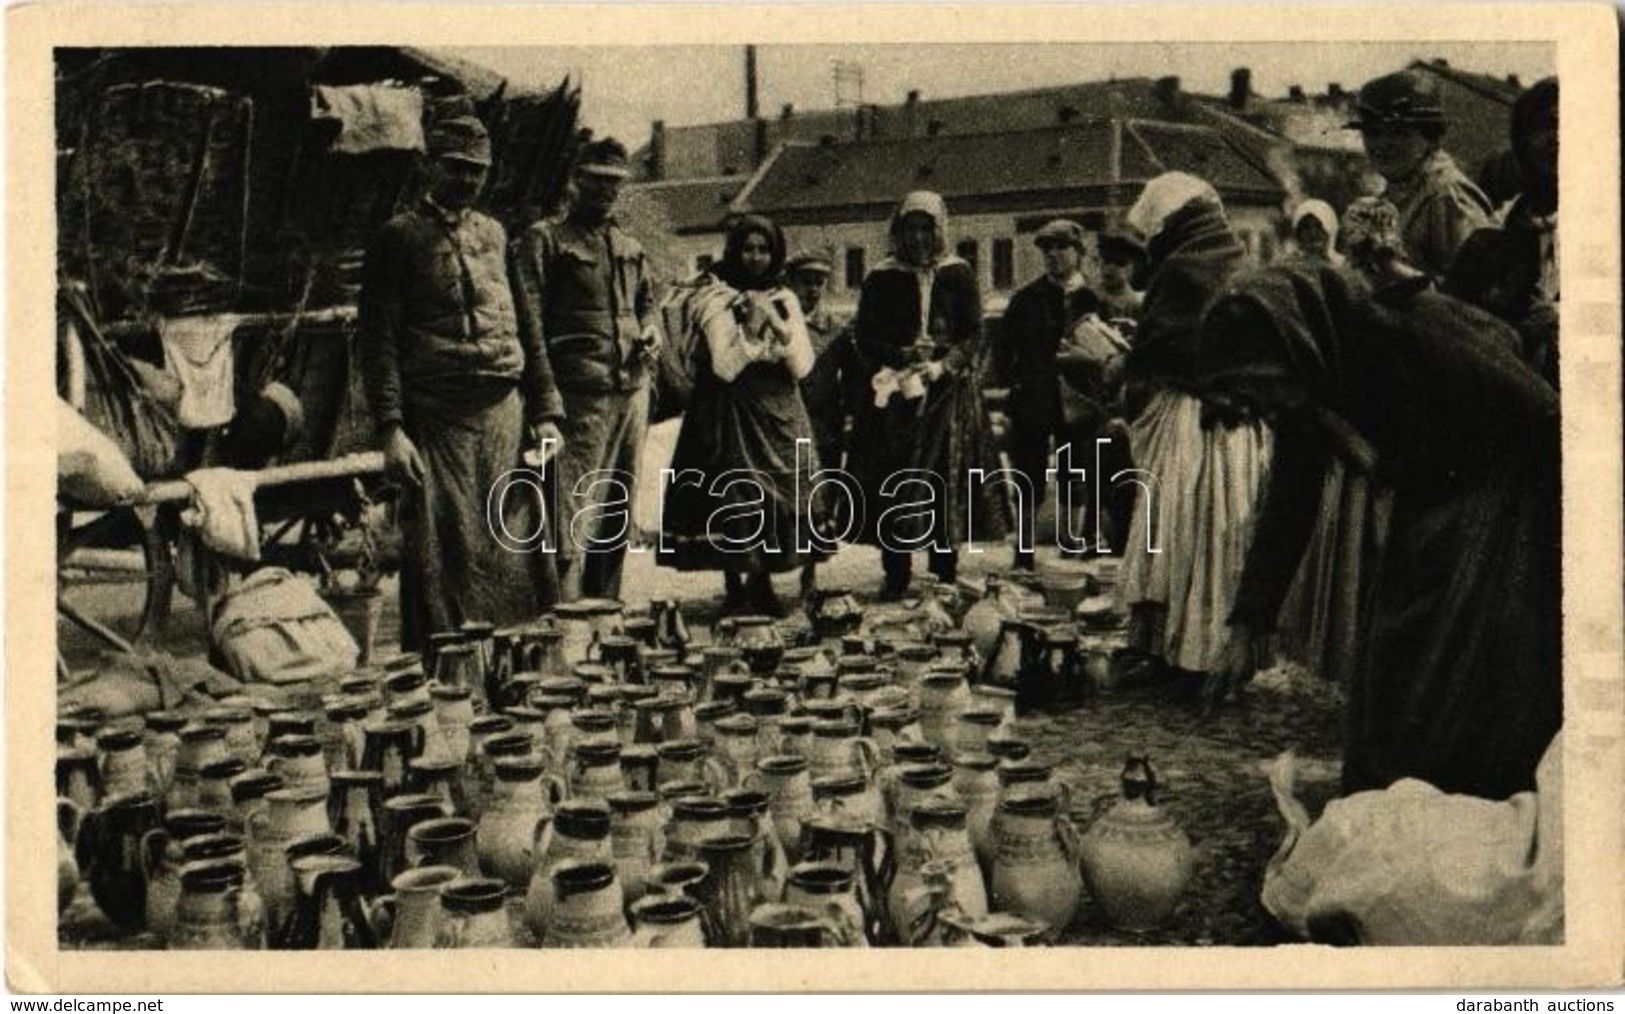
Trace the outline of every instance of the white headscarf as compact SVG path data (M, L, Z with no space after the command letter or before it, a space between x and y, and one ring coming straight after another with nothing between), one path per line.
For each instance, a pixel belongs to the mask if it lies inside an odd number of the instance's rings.
M1299 225L1305 218L1314 218L1322 227L1329 238L1328 247L1328 260L1334 264L1341 264L1342 258L1336 249L1339 230L1339 220L1335 211L1326 201L1310 198L1299 203L1294 209L1291 216L1291 229L1294 236Z
M1138 199L1126 215L1126 221L1149 241L1161 231L1169 217L1195 200L1203 199L1222 206L1219 194L1211 184L1195 176L1181 172L1168 172L1158 176L1147 183Z

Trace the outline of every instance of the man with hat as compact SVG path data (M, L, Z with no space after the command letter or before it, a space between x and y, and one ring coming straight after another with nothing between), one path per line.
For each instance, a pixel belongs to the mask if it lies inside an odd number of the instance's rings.
M1387 185L1383 196L1399 209L1404 245L1414 264L1435 278L1444 276L1462 243L1476 230L1492 224L1494 211L1487 197L1463 174L1442 145L1448 125L1433 76L1413 71L1402 71L1369 81L1358 93L1356 119L1347 126L1360 131L1368 159Z
M564 598L619 598L641 447L649 423L650 371L662 341L650 270L643 246L617 224L612 214L622 182L630 173L626 148L610 137L583 146L574 171L572 200L564 217L532 225L518 243L518 284L522 324L543 341L562 400L564 444L551 467L559 525L557 564Z
M812 424L817 461L820 468L831 469L840 467L846 427L846 409L851 395L844 387L857 382L852 367L853 338L846 319L833 313L823 301L834 264L832 255L824 248L797 251L786 260L786 278L800 305L815 357L813 371L800 382L801 394ZM802 569L801 590L805 598L816 589L816 562L809 560Z
M410 651L422 647L430 633L453 630L470 619L505 624L533 617L555 597L550 573L532 573L548 563L499 543L488 524L487 497L500 478L521 465L522 444L558 438L559 398L540 345L520 329L509 279L506 236L499 222L473 209L491 162L491 140L479 119L467 115L440 121L427 132L426 189L417 205L391 218L367 248L358 303L363 377L389 474L406 488L400 506L404 552L401 580L401 644ZM537 499L515 495L501 499L502 528L520 538L538 529Z
M1010 389L1007 409L1011 419L1009 453L1012 469L1026 478L1033 495L1022 494L1024 516L1013 565L1024 570L1034 568L1033 554L1023 544L1034 530L1036 516L1044 498L1052 435L1058 447L1069 445L1072 467L1094 471L1094 439L1108 420L1102 363L1091 363L1065 353L1076 327L1092 315L1098 322L1103 310L1098 296L1086 285L1081 269L1086 250L1085 232L1078 223L1059 218L1044 225L1034 237L1046 267L1043 275L1013 294L1005 313L1002 339L994 350L994 369ZM1073 490L1063 482L1059 497L1063 512L1069 516Z

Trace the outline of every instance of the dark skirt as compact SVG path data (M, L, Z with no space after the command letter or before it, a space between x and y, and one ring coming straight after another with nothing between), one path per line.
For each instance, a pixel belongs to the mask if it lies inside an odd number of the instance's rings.
M965 377L946 377L931 386L923 398L907 402L895 394L885 408L876 408L871 397L856 410L848 467L862 492L861 517L856 533L859 543L894 549L924 549L929 545L944 549L974 541L1000 542L1013 527L1008 485L998 475L1004 464L995 449L979 389ZM971 473L980 468L987 479L975 480ZM895 485L883 494L888 479ZM913 476L923 481L902 482Z
M815 520L810 504L811 473L818 468L812 428L797 385L781 365L749 365L732 384L709 377L702 379L683 418L668 476L664 479L657 564L684 571L790 571L829 554L809 551ZM801 477L797 477L797 443L802 440Z

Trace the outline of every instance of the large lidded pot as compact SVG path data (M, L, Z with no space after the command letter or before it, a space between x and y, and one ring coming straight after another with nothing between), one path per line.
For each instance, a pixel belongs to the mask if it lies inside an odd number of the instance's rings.
M1082 872L1087 885L1115 927L1140 934L1155 929L1170 917L1189 884L1195 867L1194 852L1186 835L1156 803L1157 779L1148 757L1131 757L1122 775L1122 800L1092 824L1080 841Z

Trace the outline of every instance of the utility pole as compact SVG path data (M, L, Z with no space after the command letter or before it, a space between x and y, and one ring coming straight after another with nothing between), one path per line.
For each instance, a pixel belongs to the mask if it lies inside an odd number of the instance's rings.
M757 49L756 45L746 45L745 50L745 75L746 115L747 119L754 120L759 117L759 101L758 78Z

